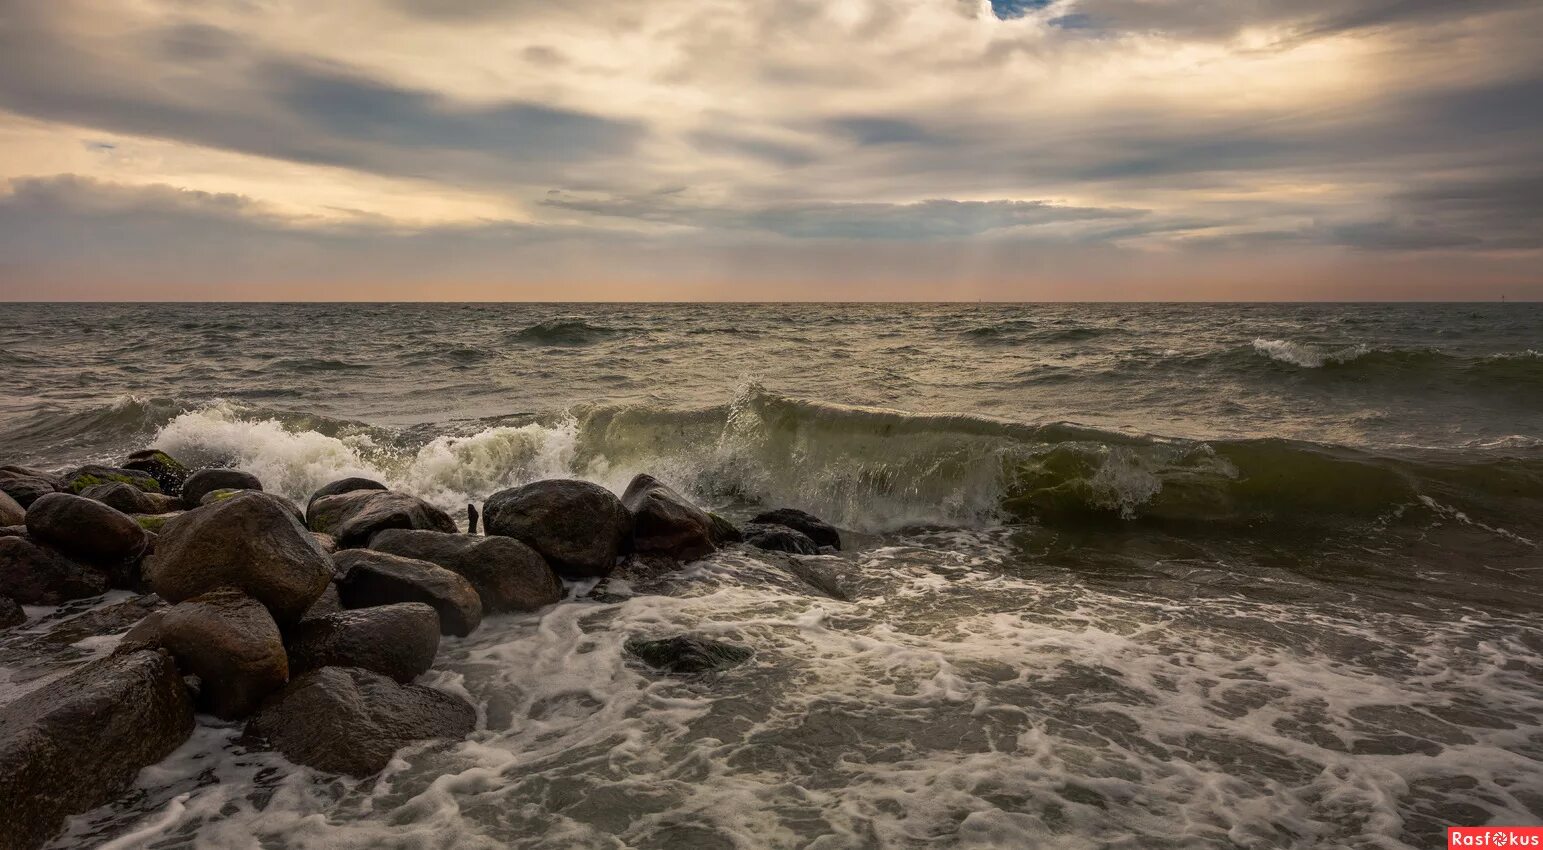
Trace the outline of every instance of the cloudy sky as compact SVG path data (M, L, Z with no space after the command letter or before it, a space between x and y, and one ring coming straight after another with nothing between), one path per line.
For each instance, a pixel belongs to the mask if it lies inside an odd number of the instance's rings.
M1543 298L1543 3L1531 0L276 0L0 0L0 299L429 299L646 300Z

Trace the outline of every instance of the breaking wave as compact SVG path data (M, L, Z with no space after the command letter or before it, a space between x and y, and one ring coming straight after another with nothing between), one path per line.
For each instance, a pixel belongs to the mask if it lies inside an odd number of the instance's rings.
M518 344L552 346L579 346L588 345L616 335L619 331L613 328L594 324L578 319L564 319L541 322L508 335L509 342Z

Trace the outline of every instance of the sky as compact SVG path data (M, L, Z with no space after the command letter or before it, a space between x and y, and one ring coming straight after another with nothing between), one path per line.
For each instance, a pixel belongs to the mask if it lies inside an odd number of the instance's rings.
M649 0L0 0L0 300L1444 300L1543 299L1543 3L1532 0Z

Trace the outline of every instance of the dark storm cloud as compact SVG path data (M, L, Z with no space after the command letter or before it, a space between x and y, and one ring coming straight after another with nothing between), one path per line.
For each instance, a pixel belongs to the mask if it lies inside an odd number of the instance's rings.
M508 180L535 173L547 178L564 166L627 153L646 132L642 124L536 103L509 101L487 105L462 103L437 93L398 86L332 63L304 61L256 50L229 32L205 26L176 26L149 34L152 48L179 58L175 65L135 64L142 57L104 56L52 29L46 12L31 9L9 17L0 31L0 106L35 117L302 162L335 165L384 174L430 176L459 181Z
M1104 220L1122 220L1143 216L1145 211L1059 206L1037 201L983 201L930 200L914 203L829 203L782 205L751 209L688 205L672 195L598 199L572 198L559 194L541 202L546 206L599 215L681 225L766 231L787 237L803 239L820 238L867 240L921 240L969 237L1001 229Z
M1157 34L1183 38L1227 39L1239 35L1245 28L1265 26L1284 29L1291 38L1320 37L1367 29L1426 25L1508 9L1526 7L1533 0L1063 0L1053 8L1064 17L1074 19L1076 29Z

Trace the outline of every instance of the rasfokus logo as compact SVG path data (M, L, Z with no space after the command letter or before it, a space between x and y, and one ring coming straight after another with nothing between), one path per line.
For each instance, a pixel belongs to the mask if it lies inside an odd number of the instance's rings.
M1448 827L1448 848L1520 848L1543 848L1543 826L1517 827L1484 826L1486 827Z

